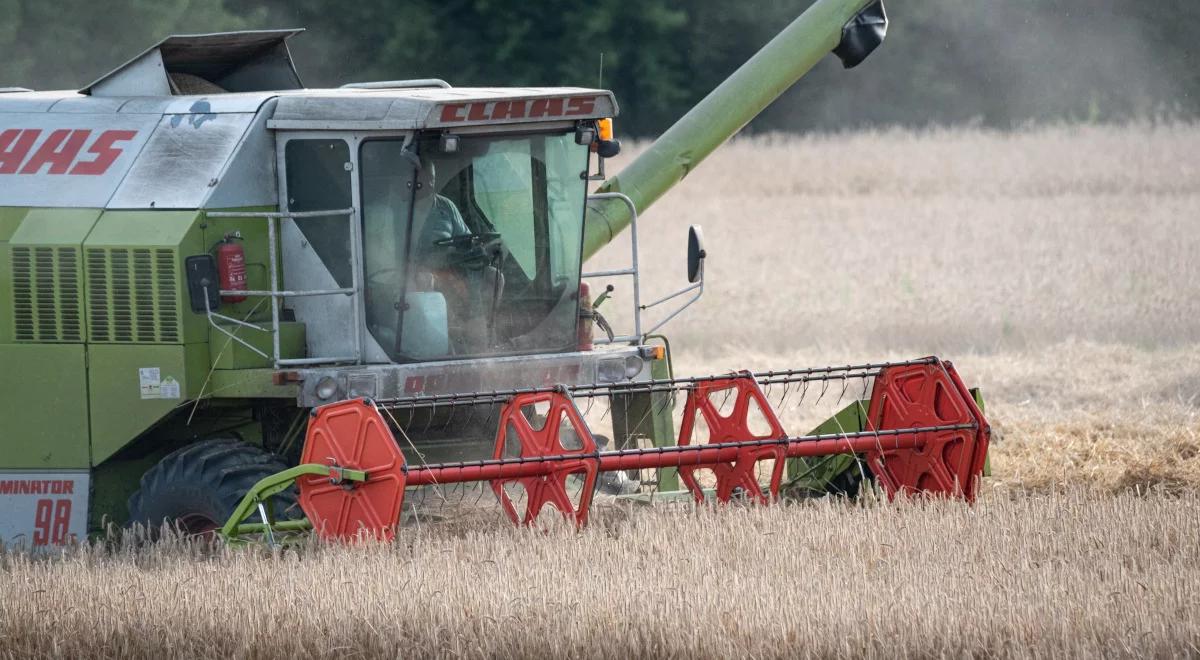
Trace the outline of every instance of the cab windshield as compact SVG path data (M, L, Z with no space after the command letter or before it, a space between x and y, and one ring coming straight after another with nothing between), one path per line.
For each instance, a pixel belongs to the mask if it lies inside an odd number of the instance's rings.
M573 133L461 138L453 149L437 138L420 139L406 146L403 139L369 140L360 147L366 316L368 330L391 359L402 362L472 356L572 350L576 343L577 305L586 183L581 176L587 166L587 146L576 145Z

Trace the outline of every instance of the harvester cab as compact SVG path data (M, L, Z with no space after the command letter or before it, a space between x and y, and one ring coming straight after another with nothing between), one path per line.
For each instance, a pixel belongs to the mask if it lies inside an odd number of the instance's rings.
M595 493L646 498L676 491L695 499L772 501L788 492L846 490L871 477L889 494L916 491L973 498L988 440L980 407L949 364L930 357L909 362L682 378L672 372L668 343L655 333L703 294L705 250L697 227L688 236L688 286L649 303L641 301L637 216L830 51L854 67L881 43L887 23L879 0L820 0L616 176L604 178L603 159L620 151L611 124L619 112L612 92L583 88L457 88L437 79L353 83L334 89L304 89L287 49L297 30L171 36L79 91L0 93L0 358L10 374L0 400L0 540L54 546L111 523L175 521L191 532L220 530L229 537L313 529L326 536L392 536L406 510L458 483L488 486L512 520L529 522L548 509L583 523ZM805 434L788 433L775 407L813 401L837 404L828 422ZM627 230L632 248L628 265L589 273L584 262ZM620 280L633 310L613 328L595 310ZM607 287L594 300L588 284Z

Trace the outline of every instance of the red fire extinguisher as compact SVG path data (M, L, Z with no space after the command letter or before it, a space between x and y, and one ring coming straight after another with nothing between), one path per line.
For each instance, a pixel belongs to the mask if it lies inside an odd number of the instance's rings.
M246 266L244 249L240 243L236 242L241 240L240 232L233 232L225 235L222 241L218 244L216 257L217 263L220 289L224 291L246 291ZM223 295L222 301L228 303L238 303L246 300L246 296L230 295Z

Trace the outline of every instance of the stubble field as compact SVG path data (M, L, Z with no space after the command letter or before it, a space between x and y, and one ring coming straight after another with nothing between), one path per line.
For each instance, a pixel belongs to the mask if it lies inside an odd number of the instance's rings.
M841 657L1200 656L1200 263L1200 126L1054 127L999 133L970 129L742 139L722 149L643 217L643 270L649 298L682 284L686 225L703 224L709 253L707 295L670 328L679 372L689 373L854 363L935 354L953 361L968 383L983 387L993 428L992 470L978 504L816 501L767 509L603 508L585 532L512 530L494 516L409 527L393 546L230 550L177 541L145 546L129 542L78 550L47 560L0 554L0 657L318 656ZM616 264L618 245L591 265Z

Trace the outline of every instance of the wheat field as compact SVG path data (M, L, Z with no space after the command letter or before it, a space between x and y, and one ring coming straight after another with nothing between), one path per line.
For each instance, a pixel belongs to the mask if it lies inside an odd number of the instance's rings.
M1005 133L966 128L741 139L723 148L643 217L641 241L646 296L666 293L683 282L685 228L702 223L710 256L705 299L670 326L678 373L809 366L936 355L952 360L968 383L983 388L994 433L991 477L978 503L819 500L770 508L601 507L587 530L518 531L491 514L409 526L391 546L230 549L177 538L148 545L128 536L42 558L0 552L0 657L360 657L364 656L571 657L1200 657L1200 302L1200 125L1034 127ZM588 267L617 264L625 247L614 244ZM618 325L629 293L619 285L610 314Z

